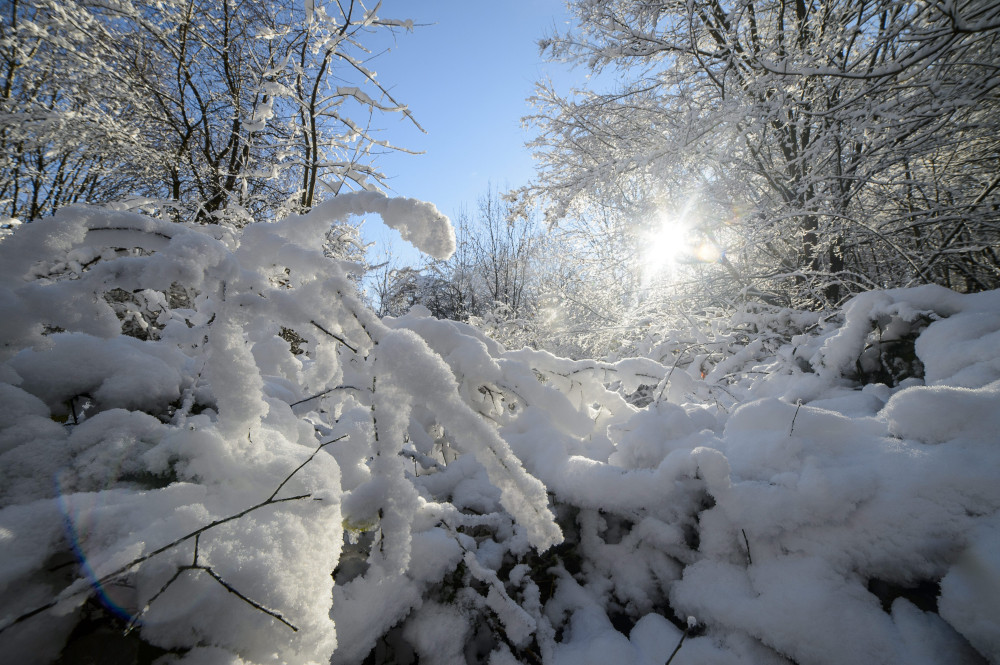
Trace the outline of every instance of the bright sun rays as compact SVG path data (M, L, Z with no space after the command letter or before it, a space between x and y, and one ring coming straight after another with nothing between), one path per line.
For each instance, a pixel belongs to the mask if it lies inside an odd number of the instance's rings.
M682 218L672 216L664 213L660 215L658 222L653 229L644 239L644 244L641 261L644 275L649 279L675 268L679 260L690 251L690 238L691 230L689 224Z
M692 223L685 214L675 215L661 211L655 226L644 236L641 251L641 263L644 282L648 282L660 276L673 274L680 264L703 263L713 263L721 259L721 249L714 243L699 237Z

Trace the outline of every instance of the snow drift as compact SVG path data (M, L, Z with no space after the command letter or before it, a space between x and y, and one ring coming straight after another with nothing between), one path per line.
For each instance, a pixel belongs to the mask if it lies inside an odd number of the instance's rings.
M323 237L332 222L359 211L378 212L435 255L447 255L455 240L432 206L360 193L338 198L308 215L237 230L168 224L133 214L76 208L19 229L0 243L0 647L19 663L82 662L94 648L118 650L137 662L358 663L371 653L377 662L664 663L701 663L1000 663L1000 446L1000 293L960 295L935 286L864 294L838 313L743 312L729 323L742 342L708 341L696 361L680 352L614 361L570 360L532 349L507 351L467 324L433 319L419 308L400 318L380 320L360 302L348 266L323 254Z

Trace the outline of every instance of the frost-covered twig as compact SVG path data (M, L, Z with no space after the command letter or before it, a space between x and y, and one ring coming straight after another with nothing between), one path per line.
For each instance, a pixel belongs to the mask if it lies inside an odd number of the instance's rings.
M678 353L676 358L669 371L662 381L660 390L657 397L654 401L657 403L661 402L665 391L669 384L670 379L673 373L684 354L688 351L699 346L704 346L700 343L687 346Z
M415 450L402 449L399 453L402 456L412 460L415 464L419 463L423 467L429 469L441 469L442 465L432 458Z
M538 616L534 616L510 596L496 572L481 564L477 558L476 553L464 544L457 531L449 523L442 519L441 523L463 552L463 560L470 574L476 579L489 586L492 591L487 593L485 604L505 626L504 631L494 623L489 615L485 617L495 635L501 639L514 650L527 652L534 662L542 662L530 649L519 648L508 639L507 633L511 628L511 623L523 623L527 634L536 633Z

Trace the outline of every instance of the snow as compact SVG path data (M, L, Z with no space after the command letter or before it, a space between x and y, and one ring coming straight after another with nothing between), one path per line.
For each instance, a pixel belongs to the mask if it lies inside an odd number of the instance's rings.
M315 233L317 228L329 228L330 222L343 220L352 215L378 214L386 225L400 232L402 238L420 250L437 259L448 259L455 250L455 234L448 218L438 211L433 204L409 198L390 198L381 193L370 192L354 192L336 197L314 208L307 215L291 217L278 224L285 227L297 227L296 238L306 238L308 234Z
M162 663L358 663L372 651L399 662L663 663L675 653L673 663L1000 663L1000 446L1000 292L962 295L935 286L866 293L821 318L788 311L760 324L784 341L766 346L759 339L686 365L671 356L574 361L535 349L507 350L468 324L433 319L423 309L382 321L361 303L348 276L355 267L323 255L325 231L351 214L378 214L433 256L448 256L455 244L448 222L431 205L364 192L335 198L307 214L240 230L168 224L130 213L76 207L16 229L0 245L0 648L18 663L50 663L96 624L168 652Z
M885 416L892 434L901 438L912 439L928 444L943 443L958 439L967 439L994 442L1000 429L1000 380L978 389L974 389L944 385L926 386L913 386L892 396L885 408Z
M997 618L1000 614L1000 527L1000 523L995 514L992 519L978 527L971 535L969 544L941 581L941 594L940 603L941 617L956 629L974 647L992 662L1000 661L1000 637L997 630Z
M181 372L187 358L175 348L155 343L145 343L130 337L120 337L111 341L80 333L61 333L48 336L43 350L25 349L9 361L9 367L19 375L21 388L43 400L55 414L62 415L67 411L66 403L75 396L86 395L98 402L101 408L120 408L151 411L180 397L182 382Z

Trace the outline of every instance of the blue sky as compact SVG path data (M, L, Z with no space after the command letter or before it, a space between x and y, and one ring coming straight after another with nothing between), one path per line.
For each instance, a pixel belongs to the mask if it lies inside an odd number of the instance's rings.
M532 176L533 160L524 144L531 134L521 128L521 117L532 112L525 100L533 93L535 82L549 76L566 88L584 73L569 70L563 65L543 62L535 41L556 29L564 30L569 19L562 0L384 0L380 14L386 18L411 18L417 24L412 33L400 32L385 44L392 49L368 62L399 103L407 104L427 133L423 134L395 115L380 119L385 138L408 149L424 151L424 155L389 154L379 160L394 194L430 201L449 217L454 217L464 203L471 211L490 182L501 187L522 185ZM382 232L368 227L368 236L378 240Z

